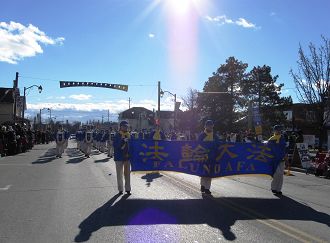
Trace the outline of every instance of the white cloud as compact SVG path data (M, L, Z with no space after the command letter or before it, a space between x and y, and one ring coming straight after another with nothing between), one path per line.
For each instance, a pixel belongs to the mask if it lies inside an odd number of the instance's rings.
M93 95L79 94L77 95L71 95L68 97L76 100L89 100L92 96Z
M236 24L245 28L256 28L256 25L252 23L247 21L247 20L243 18L240 18L236 21L235 22Z
M150 38L154 38L155 36L155 34L151 33L149 33L148 36Z
M27 27L19 23L13 22L11 21L10 23L0 22L0 62L6 62L12 64L17 64L17 62L27 57L31 57L44 52L40 44L49 45L62 45L65 39L62 37L55 38L55 39L48 36L42 31L35 26L30 23Z
M32 118L38 113L39 114L40 109L49 108L51 109L53 119L61 120L65 120L67 119L71 121L76 120L84 121L89 120L101 120L102 118L107 119L108 111L110 112L111 120L116 121L119 113L129 108L128 100L122 100L98 102L70 103L65 102L61 103L47 103L43 102L37 103L32 104L28 103L27 106L26 116ZM145 99L146 100L132 101L131 103L131 107L144 107L152 111L158 109L157 101ZM161 110L173 111L174 107L174 102L173 97L169 96L161 98ZM44 119L48 118L50 114L44 111L42 114ZM177 101L181 101L178 97Z
M60 103L47 103L43 102L31 104L27 104L27 108L30 110L38 110L44 108L50 108L53 110L69 110L67 109L78 111L85 111L104 110L108 110L112 113L118 113L128 109L129 103L128 105L128 100L123 99L123 100L110 101L98 102L71 103L66 102ZM146 100L134 101L134 99L131 103L131 107L144 107L150 110L157 110L158 106L157 105L157 101L151 100ZM174 102L173 97L164 97L161 101L161 110L174 110ZM78 96L84 96L83 94Z
M238 20L234 20L229 18L225 15L222 15L220 16L213 17L209 16L205 16L205 18L207 21L215 23L219 25L232 24L243 27L244 28L249 28L258 29L258 27L254 24L243 18L239 18Z
M271 11L270 16L275 16L277 14L274 12L272 12Z

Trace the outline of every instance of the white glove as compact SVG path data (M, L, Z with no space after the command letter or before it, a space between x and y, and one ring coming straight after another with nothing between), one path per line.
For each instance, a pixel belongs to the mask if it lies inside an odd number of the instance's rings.
M124 138L124 142L128 142L128 138Z

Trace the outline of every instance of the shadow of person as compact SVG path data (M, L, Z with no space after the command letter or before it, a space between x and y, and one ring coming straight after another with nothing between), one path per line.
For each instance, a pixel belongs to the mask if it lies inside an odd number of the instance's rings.
M232 241L237 238L230 228L239 220L267 219L284 220L293 220L312 221L327 225L329 228L330 216L324 213L319 212L290 198L284 196L280 199L276 198L271 198L267 199L261 198L217 198L209 197L205 199L169 200L152 200L136 199L126 200L128 196L123 196L120 200L115 202L119 195L116 195L101 207L97 209L79 224L80 232L75 238L75 242L81 242L89 240L93 233L104 227L113 226L136 225L148 225L171 224L181 225L202 224L207 224L212 227L219 229L226 240Z
M67 164L77 164L85 160L87 158L83 155L78 156L80 157L73 157L69 159L66 163Z
M104 163L109 162L110 158L105 158L103 159L95 160L94 163Z
M56 150L55 148L51 148L47 150L44 154L39 157L36 161L32 162L32 164L43 164L48 163L56 159L55 154Z
M66 154L70 157L78 157L82 155L82 153L78 150L75 148L67 148L66 150Z
M117 199L122 195L118 193L113 197L105 204L94 212L79 225L80 230L79 234L75 237L75 242L83 242L88 241L92 234L94 232L103 227L106 220L107 215L108 216L112 217L109 215L103 214L108 212ZM120 200L125 200L128 198L123 196Z
M152 181L153 183L153 179L154 180L163 176L164 175L162 175L158 172L150 172L152 173L147 173L147 174L141 177L141 179L142 179L146 180L146 184L149 188Z

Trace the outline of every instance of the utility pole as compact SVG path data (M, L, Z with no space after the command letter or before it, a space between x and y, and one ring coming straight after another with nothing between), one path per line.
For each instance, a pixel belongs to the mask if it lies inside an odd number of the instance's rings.
M108 124L110 121L110 112L108 108Z
M130 110L131 99L129 96L129 108Z
M16 91L18 87L18 80L19 74L20 73L16 72L16 76L14 81L13 82L14 99L14 115L13 119L15 124L16 120L16 116L17 106L16 108L17 104L17 94L16 96L17 92Z

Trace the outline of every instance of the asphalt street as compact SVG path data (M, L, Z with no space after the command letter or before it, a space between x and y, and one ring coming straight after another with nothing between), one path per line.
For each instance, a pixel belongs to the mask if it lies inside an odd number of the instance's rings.
M36 145L30 152L0 159L0 242L146 242L220 242L224 241L245 242L330 242L330 180L296 172L284 177L283 196L279 197L272 194L270 190L271 177L263 176L246 176L221 178L212 180L212 196L205 197L200 194L199 177L177 173L145 173L135 172L131 174L132 195L118 195L114 161L104 154L94 150L90 158L85 158L75 147L76 143L70 139L69 146L62 158L55 158L55 144Z

